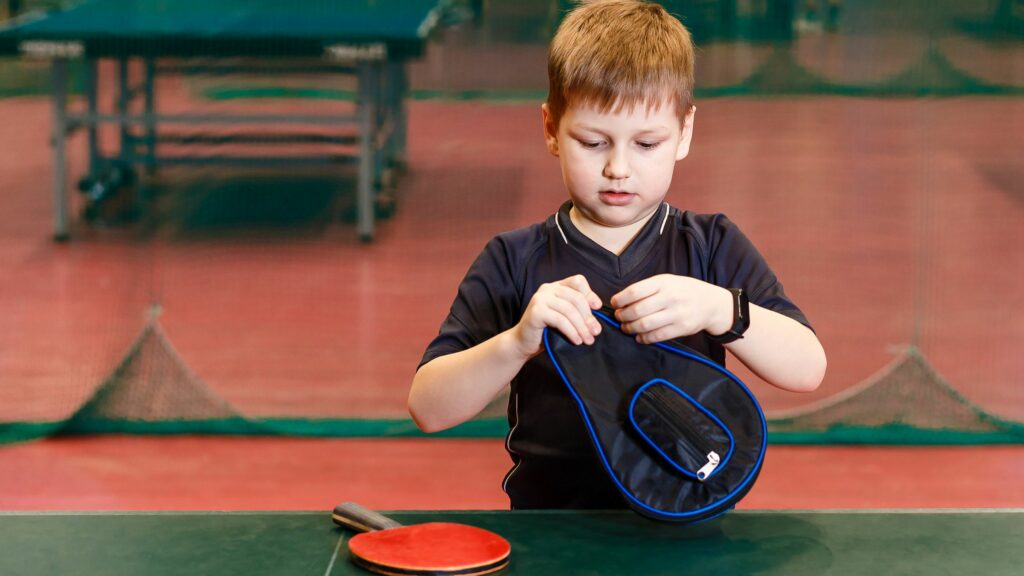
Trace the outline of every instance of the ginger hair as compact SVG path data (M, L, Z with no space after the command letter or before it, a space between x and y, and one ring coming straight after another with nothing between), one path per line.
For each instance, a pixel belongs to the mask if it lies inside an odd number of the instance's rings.
M631 109L640 104L654 110L663 105L674 105L681 123L693 106L694 64L695 55L690 33L680 21L658 4L637 0L592 0L582 2L564 18L551 43L548 55L549 94L546 105L556 125L569 105L593 106L602 111Z

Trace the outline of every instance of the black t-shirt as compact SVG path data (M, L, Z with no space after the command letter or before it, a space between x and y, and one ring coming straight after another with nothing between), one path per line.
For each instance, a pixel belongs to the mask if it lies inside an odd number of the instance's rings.
M491 240L469 269L437 337L429 344L420 365L443 355L468 349L516 325L539 286L581 273L606 306L613 295L639 280L665 273L691 277L724 287L744 288L752 302L811 327L801 311L785 295L783 287L753 244L726 216L682 212L664 204L620 255L612 254L576 229L569 218L570 201L544 222L500 234ZM505 443L514 464L502 483L513 508L624 508L624 503L597 459L577 407L545 353L529 360L512 382L508 415L510 431ZM724 365L725 348L700 334L681 339L685 344Z

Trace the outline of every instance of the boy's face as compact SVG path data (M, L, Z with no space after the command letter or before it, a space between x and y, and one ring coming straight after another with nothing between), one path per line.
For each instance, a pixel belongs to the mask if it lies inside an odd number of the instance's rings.
M581 216L599 226L610 228L619 228L645 221L662 203L668 191L676 162L687 156L692 132L694 111L690 111L681 127L674 105L665 105L649 110L642 104L631 109L602 112L593 107L571 105L566 108L557 127L545 104L542 108L546 142L551 153L559 158L565 185L575 208Z

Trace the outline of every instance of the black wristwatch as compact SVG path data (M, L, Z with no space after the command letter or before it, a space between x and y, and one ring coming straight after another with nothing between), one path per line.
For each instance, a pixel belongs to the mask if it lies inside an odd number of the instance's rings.
M706 334L711 341L723 344L732 342L743 337L744 332L748 329L750 324L749 307L749 301L747 295L743 289L737 288L728 288L733 297L733 323L729 330L720 335L716 335Z

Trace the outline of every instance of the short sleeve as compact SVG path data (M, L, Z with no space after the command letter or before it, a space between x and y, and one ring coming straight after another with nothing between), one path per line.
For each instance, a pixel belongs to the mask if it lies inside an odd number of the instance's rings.
M708 233L708 277L710 282L723 287L742 288L747 292L750 302L793 319L812 330L814 329L801 310L786 294L783 286L764 258L747 236L726 216L719 214L714 217Z
M440 356L471 348L512 327L518 321L520 306L516 280L507 245L500 236L489 242L471 266L461 283L448 315L442 324L437 337L428 345L419 367Z

